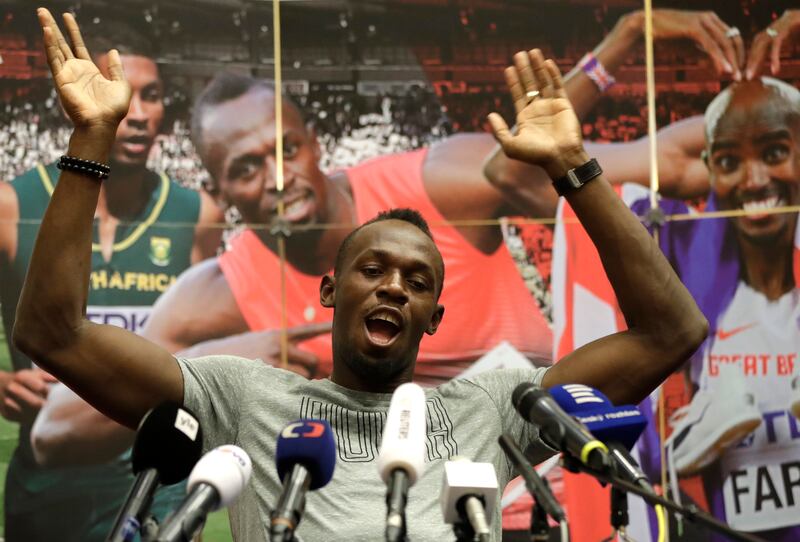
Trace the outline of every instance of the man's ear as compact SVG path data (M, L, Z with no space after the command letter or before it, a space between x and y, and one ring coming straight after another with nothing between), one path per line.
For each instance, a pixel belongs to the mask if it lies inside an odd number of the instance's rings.
M321 161L322 153L319 141L316 130L312 122L308 122L306 126L308 137L311 143L314 156L317 162Z
M435 334L442 319L444 314L445 308L442 304L438 304L436 309L426 330L427 335L433 335Z
M335 304L335 277L328 275L322 277L320 285L320 302L323 307L329 308L333 308Z

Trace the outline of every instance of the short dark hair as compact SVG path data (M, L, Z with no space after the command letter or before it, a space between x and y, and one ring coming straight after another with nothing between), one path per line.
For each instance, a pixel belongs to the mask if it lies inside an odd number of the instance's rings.
M270 81L249 76L230 72L221 72L215 76L198 96L193 106L191 118L191 138L202 159L204 155L203 148L203 126L202 122L207 110L213 107L244 95L255 89L264 89L274 93L274 84Z
M238 98L256 89L262 89L274 93L275 89L273 81L230 72L221 72L214 77L196 99L192 111L190 128L192 141L202 160L204 159L203 120L207 111L215 106ZM282 99L298 111L303 118L301 109L292 99L284 94Z
M97 24L83 24L81 29L86 47L92 56L105 55L110 49L117 49L121 55L141 56L154 59L155 53L152 36L149 38L126 22L115 19L107 20L103 18L102 22Z
M439 251L427 222L419 212L413 209L407 208L394 208L389 210L381 212L377 215L363 224L359 226L349 233L342 242L337 253L334 266L334 276L338 276L339 270L343 267L346 254L356 235L364 228L372 224L388 220L400 220L414 225L433 241L440 258L441 263L439 280L436 286L437 297L441 294L444 278L444 267L443 260Z

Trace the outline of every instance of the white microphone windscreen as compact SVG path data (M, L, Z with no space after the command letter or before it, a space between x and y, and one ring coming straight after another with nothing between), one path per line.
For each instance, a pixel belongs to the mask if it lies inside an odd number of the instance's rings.
M199 483L205 483L214 487L220 495L220 502L218 508L227 507L235 501L245 488L250 478L252 470L252 463L247 453L242 449L233 445L223 445L212 450L204 455L196 464L189 477L187 487L187 494Z
M409 486L414 484L424 471L427 433L426 428L426 400L424 391L418 384L406 383L397 388L392 397L382 438L378 461L378 469L382 479L388 484L393 470L402 469L408 474Z
M470 495L478 497L482 500L487 521L491 523L498 492L498 482L493 464L473 462L466 459L445 462L442 492L440 496L440 502L445 523L451 524L459 522L458 502L464 497Z

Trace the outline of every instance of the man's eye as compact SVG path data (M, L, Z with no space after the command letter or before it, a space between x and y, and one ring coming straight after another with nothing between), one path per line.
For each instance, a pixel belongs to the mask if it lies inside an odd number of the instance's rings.
M770 145L764 150L763 159L766 164L773 165L781 163L788 157L789 151L786 145L778 144Z
M285 142L283 150L284 158L293 158L297 153L299 149L299 146L293 143L289 142Z
M160 90L156 88L148 89L142 94L142 99L149 102L154 102L162 100L162 94Z
M234 180L248 180L255 174L257 170L257 165L250 163L246 163L235 166L230 172L229 177Z
M367 276L377 276L381 275L382 272L380 268L372 266L368 266L370 267L364 267L362 270L363 274Z
M414 288L418 290L425 290L429 289L429 281L426 277L417 275L413 275L408 278L408 283Z
M428 284L423 281L419 280L410 280L409 283L413 288L419 291L423 291L427 289L427 285Z
M714 163L718 169L724 172L731 172L735 170L738 166L739 162L738 158L732 155L719 155L714 158Z

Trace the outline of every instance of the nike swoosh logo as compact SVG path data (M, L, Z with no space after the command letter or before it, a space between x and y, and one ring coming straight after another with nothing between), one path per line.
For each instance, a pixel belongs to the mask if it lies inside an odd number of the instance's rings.
M717 336L719 340L725 340L731 337L756 325L756 321L748 324L736 327L726 331L721 328L717 330Z
M702 421L704 416L710 405L710 402L706 402L703 406L701 411L699 415L693 420L677 435L676 434L672 445L673 449L679 447L681 443L685 440L691 430L695 427ZM680 423L684 420L682 420L677 423Z

